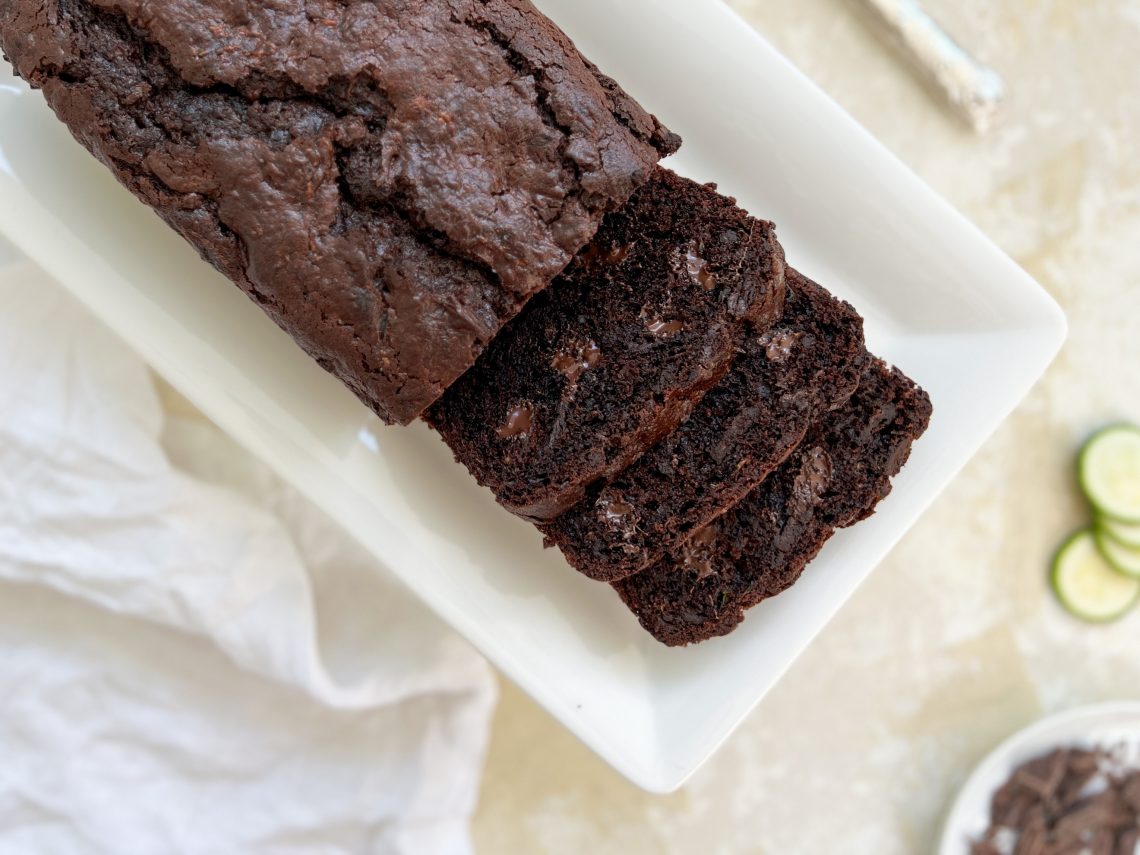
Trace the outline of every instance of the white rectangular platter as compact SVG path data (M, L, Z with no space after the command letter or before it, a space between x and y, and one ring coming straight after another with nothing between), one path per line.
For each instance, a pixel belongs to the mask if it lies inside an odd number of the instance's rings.
M531 527L498 508L425 427L386 428L138 202L76 145L43 104L5 71L0 72L0 231L80 298L210 417L320 504L400 579L583 741L639 785L661 793L677 787L723 742L1039 377L1065 339L1065 320L1055 303L1022 270L910 172L718 0L537 0L590 57L686 138L685 148L670 165L693 178L716 181L754 214L776 220L791 262L864 312L871 347L927 387L935 403L936 419L876 517L836 537L793 590L755 610L736 634L692 649L668 650L644 634L610 589L574 574Z

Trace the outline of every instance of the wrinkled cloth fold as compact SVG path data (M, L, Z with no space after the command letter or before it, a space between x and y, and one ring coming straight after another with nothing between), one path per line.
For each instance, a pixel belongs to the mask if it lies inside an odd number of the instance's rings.
M448 630L330 520L190 408L167 408L146 365L54 283L28 264L0 268L0 667L0 853L468 852L468 820L475 802L496 691L491 669L465 642Z

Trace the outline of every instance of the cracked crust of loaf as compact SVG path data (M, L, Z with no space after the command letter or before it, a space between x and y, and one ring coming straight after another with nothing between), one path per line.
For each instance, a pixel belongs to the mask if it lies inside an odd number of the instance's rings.
M525 0L440 0L386 4L288 0L267 4L220 0L0 0L0 44L20 75L39 89L79 141L262 307L315 358L387 421L410 422L467 369L496 332L590 240L603 214L620 206L680 141L579 55L567 38Z

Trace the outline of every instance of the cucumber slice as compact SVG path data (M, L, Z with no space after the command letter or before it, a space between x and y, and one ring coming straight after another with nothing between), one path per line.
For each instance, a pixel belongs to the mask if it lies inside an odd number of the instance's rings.
M1082 488L1089 500L1101 515L1122 522L1140 524L1140 428L1130 425L1114 425L1099 431L1084 445L1079 457L1079 477Z
M1134 578L1140 579L1140 549L1131 548L1118 543L1106 534L1103 529L1098 528L1096 532L1097 545L1105 560L1118 572Z
M1072 614L1088 622L1105 623L1120 618L1140 602L1140 579L1128 577L1116 571L1103 557L1097 546L1095 535L1091 529L1085 529L1071 536L1059 549L1054 560L1051 577L1053 589L1062 605Z
M1132 549L1140 550L1140 525L1125 523L1102 516L1097 522L1097 531L1119 544Z

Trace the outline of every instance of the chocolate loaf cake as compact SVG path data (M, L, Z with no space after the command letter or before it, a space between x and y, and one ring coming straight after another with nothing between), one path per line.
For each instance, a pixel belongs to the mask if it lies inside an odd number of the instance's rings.
M492 337L589 242L604 214L619 207L680 142L578 53L569 39L525 0L424 0L414 3L345 3L340 0L278 0L269 4L208 0L0 0L0 47L22 77L40 89L74 136L222 272L231 278L307 351L387 421L410 422L468 368Z
M854 310L794 270L788 269L785 314L765 333L750 335L728 376L704 397L691 418L598 493L542 527L548 544L558 546L572 566L591 578L612 582L630 576L671 554L693 532L704 527L741 500L794 450L810 426L848 399L857 387L867 355L863 345L862 320Z
M783 311L784 261L772 224L752 219L709 186L699 185L660 168L622 210L608 215L593 242L549 289L537 296L516 320L508 325L477 362L427 413L427 419L442 435L460 461L512 511L533 520L549 520L581 501L588 489L623 470L686 419L703 394L725 375L740 343L743 323L767 327Z
M891 491L891 480L907 461L913 441L925 431L932 411L928 396L903 374L876 361L865 371L859 387L849 403L812 429L795 453L738 506L690 539L686 549L637 575L616 583L615 588L646 630L668 646L686 645L729 633L743 620L745 610L789 588L837 529L852 525L871 515L880 501Z

